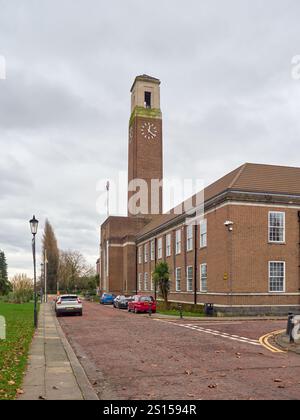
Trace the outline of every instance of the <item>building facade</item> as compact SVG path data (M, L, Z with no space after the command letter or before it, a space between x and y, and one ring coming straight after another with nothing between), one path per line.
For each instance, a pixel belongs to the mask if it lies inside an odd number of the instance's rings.
M195 224L188 224L185 212L178 214L173 210L166 214L162 214L162 190L157 193L154 207L159 211L154 215L129 211L127 218L109 217L101 227L101 290L118 293L156 293L152 280L152 272L158 262L166 261L170 267L171 279L170 301L194 304L212 303L222 312L257 313L280 313L285 314L291 310L299 312L300 306L300 168L254 164L246 163L204 189L204 217ZM133 104L129 130L129 180L139 177L149 184L152 179L162 180L162 127L159 100L159 80L140 75L136 80L132 90ZM149 210L153 204L153 193L149 199ZM194 196L192 208L198 205ZM147 95L152 84L152 95ZM132 198L132 190L127 197Z

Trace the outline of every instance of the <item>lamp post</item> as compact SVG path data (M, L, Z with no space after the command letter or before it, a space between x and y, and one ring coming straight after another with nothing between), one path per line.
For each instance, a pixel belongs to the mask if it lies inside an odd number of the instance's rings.
M36 250L35 237L37 233L38 227L38 220L33 216L29 223L30 223L31 232L33 236L32 241L33 262L34 268L34 327L37 328L38 321L37 318L37 300L36 279Z

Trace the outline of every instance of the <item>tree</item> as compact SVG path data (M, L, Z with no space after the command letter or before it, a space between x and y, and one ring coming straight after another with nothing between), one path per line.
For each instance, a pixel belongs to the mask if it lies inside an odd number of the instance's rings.
M0 295L5 295L11 290L11 286L8 280L7 265L5 253L2 251L0 251Z
M13 291L11 298L11 300L15 303L23 303L28 302L32 299L33 293L33 281L25 274L16 274L11 280L12 287Z
M59 270L59 275L58 273L60 289L65 290L73 291L77 288L82 288L83 279L87 279L90 280L90 277L94 275L94 270L87 263L84 257L80 252L76 251L60 251Z
M161 295L164 300L166 308L168 305L168 296L170 289L170 272L168 264L165 262L160 262L162 263L157 264L153 273L152 272L152 277L156 288L158 286Z
M48 263L47 266L47 289L50 291L56 291L58 274L59 264L59 251L56 238L54 232L53 228L48 220L46 220L45 225L43 239L43 254L44 256L46 251Z

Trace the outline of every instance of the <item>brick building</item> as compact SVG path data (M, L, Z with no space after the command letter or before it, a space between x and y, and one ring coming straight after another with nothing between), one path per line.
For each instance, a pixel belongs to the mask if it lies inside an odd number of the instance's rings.
M300 168L265 165L246 163L204 189L204 217L199 224L186 225L186 214L175 214L174 210L162 215L162 190L149 192L148 211L140 214L134 205L129 208L128 217L110 217L101 225L100 290L120 293L155 293L151 276L157 262L168 261L171 273L171 287L170 300L193 304L214 303L220 311L252 313L286 313L290 310L300 310ZM129 129L129 158L128 173L129 181L136 178L143 179L149 187L152 179L162 180L163 176L162 135L162 116L160 108L160 81L144 75L136 78L132 90L132 105ZM151 207L156 209L156 215L151 215ZM129 191L128 198L132 199L133 191Z

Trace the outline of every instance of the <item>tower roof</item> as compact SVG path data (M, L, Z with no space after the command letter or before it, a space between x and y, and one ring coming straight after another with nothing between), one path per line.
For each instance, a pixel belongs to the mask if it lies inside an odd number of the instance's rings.
M135 85L137 81L147 82L154 83L160 85L161 83L162 82L158 79L148 75L144 74L136 77L133 84L131 88L131 92L132 92Z

